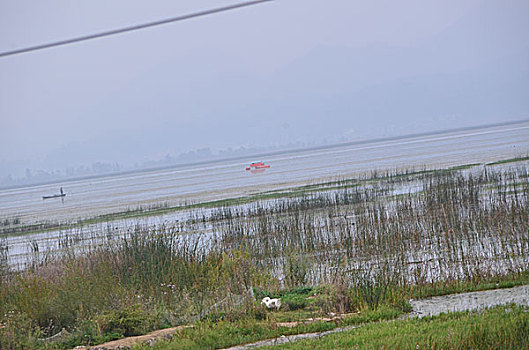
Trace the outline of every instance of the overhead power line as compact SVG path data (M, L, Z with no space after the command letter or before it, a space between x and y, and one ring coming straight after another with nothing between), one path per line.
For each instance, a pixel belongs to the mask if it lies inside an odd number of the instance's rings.
M24 53L60 46L71 44L75 43L104 37L143 29L194 18L232 10L244 7L255 5L266 2L275 1L273 0L254 0L217 8L165 19L157 21L121 28L74 38L48 43L25 48L13 50L12 51L0 52L0 57L4 57Z

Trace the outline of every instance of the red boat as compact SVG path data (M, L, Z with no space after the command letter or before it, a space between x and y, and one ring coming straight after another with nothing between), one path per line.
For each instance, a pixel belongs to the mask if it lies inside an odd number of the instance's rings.
M263 162L254 162L244 169L247 171L251 171L262 170L264 171L264 169L270 168L270 165L266 164Z

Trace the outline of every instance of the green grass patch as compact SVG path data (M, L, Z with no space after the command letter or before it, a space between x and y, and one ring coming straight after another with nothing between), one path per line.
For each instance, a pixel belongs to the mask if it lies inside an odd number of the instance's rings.
M303 324L301 323L294 327L281 327L277 326L277 322L276 313L269 313L267 319L263 321L259 321L252 319L245 319L234 322L212 322L208 321L199 323L193 328L184 329L176 334L170 342L161 342L157 343L152 347L145 345L136 347L136 349L210 349L221 348L263 340L278 337L285 335L326 331L342 326L393 319L399 316L400 311L392 308L380 308L379 310L351 316L340 323L330 322L316 322Z
M394 321L371 324L350 331L328 335L322 338L302 341L268 348L295 349L378 349L384 348L399 349L529 349L529 313L527 308L516 306L505 306L490 309L480 313L472 313L468 312L447 314L429 318Z

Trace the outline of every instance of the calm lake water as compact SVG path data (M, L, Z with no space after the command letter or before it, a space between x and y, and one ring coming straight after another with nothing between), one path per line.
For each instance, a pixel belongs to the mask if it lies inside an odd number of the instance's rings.
M166 202L170 206L234 197L305 183L312 183L331 178L340 178L360 175L375 169L382 170L401 168L437 168L472 163L484 163L500 159L529 155L529 121L516 124L387 141L368 142L302 151L287 152L257 159L234 160L198 165L181 166L168 169L124 174L4 190L0 190L0 219L18 217L24 224L46 221L72 221L87 217ZM261 174L252 174L244 170L249 163L259 159L272 166ZM57 193L62 186L67 196L63 199L42 200L42 196Z
M300 151L290 151L258 159L272 166L264 172L256 175L244 170L247 165L256 159L234 160L218 162L207 165L189 165L160 170L148 171L11 189L0 191L0 219L19 217L22 223L31 223L49 221L72 221L98 215L162 203L172 206L187 203L236 197L253 193L340 178L363 175L374 170L440 168L472 163L483 163L529 155L529 121L514 125L500 126L426 136L402 138L397 140L377 141ZM117 238L126 233L128 229L138 224L148 227L161 224L182 225L194 212L188 210L148 217L117 220L84 226L78 228L4 237L3 245L8 247L8 260L11 266L22 268L37 247L40 255L50 252L60 252L66 244L82 251L83 247L102 243L111 236ZM57 193L62 186L67 194L64 200L58 199L43 200L41 196ZM208 227L200 228L184 228L185 233L208 233ZM209 210L201 209L199 215L209 216Z

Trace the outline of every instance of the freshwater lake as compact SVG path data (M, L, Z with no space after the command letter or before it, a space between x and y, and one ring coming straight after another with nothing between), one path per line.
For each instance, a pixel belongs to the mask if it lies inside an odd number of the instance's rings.
M473 163L484 164L499 160L529 155L529 121L513 124L386 140L368 141L277 153L255 159L242 159L221 161L100 177L0 190L0 219L18 217L23 224L46 222L74 222L80 219L163 203L172 206L236 197L299 185L349 177L361 176L374 170L417 169L434 169ZM20 263L27 252L30 242L46 242L55 247L63 232L51 231L7 238L11 263ZM261 160L272 166L264 172L256 175L244 170L249 163ZM42 200L42 196L57 193L62 186L66 194L65 200L57 199ZM179 213L150 219L149 223L158 221L177 220ZM120 230L137 223L139 219L119 222ZM78 234L86 234L80 230Z

